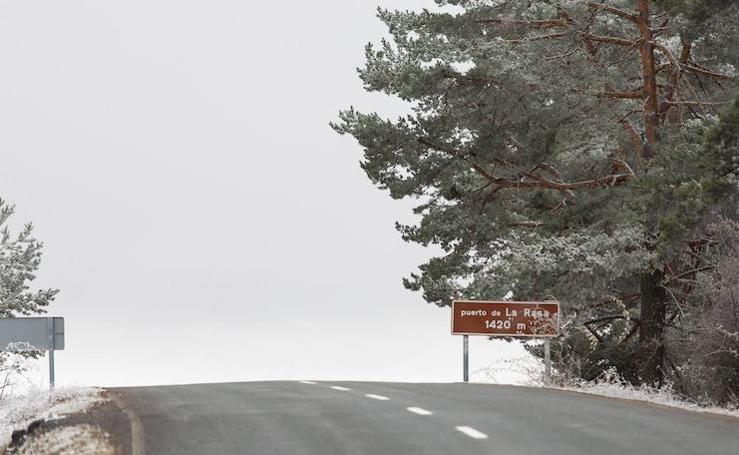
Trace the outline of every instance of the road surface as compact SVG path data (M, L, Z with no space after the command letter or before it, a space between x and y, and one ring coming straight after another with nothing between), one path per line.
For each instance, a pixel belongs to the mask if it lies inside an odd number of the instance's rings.
M115 389L130 413L138 417L139 437L148 455L171 454L341 455L358 454L408 455L419 454L591 455L662 454L739 455L739 419L704 414L639 403L543 389L475 384L422 384L355 382L294 381L209 384Z

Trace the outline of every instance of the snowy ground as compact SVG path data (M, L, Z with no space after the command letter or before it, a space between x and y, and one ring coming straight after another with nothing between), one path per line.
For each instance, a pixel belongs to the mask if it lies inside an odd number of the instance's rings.
M680 399L669 385L659 389L645 386L633 386L613 373L593 382L577 381L565 386L552 386L556 389L607 397L647 402L660 405L693 411L731 416L739 418L739 408L727 408L703 406ZM507 384L534 387L544 387L543 378L543 365L541 361L528 354L520 357L501 360L487 367L471 372L471 380L478 383Z
M29 440L14 453L21 455L36 455L43 454L66 455L114 455L115 451L109 440L109 435L100 429L88 424L80 424L82 425L68 426L55 428Z
M83 411L93 404L101 400L99 389L78 387L60 388L52 392L47 390L31 389L21 394L16 394L3 398L0 402L0 448L5 447L10 442L13 431L26 428L31 423L40 419L50 420L62 418L66 415ZM61 436L68 439L75 427L70 427L71 429ZM66 453L58 451L49 453ZM72 451L70 453L85 453ZM83 428L79 431L88 431Z
M584 382L565 387L555 387L562 390L621 399L641 401L693 411L731 416L739 418L739 408L706 407L680 399L669 385L659 389L645 386L637 387L626 383L616 378L612 379L607 378L601 381L591 382Z

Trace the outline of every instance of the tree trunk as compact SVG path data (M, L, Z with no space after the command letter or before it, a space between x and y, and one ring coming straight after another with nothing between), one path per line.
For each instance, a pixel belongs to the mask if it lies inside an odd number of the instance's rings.
M638 354L639 362L639 374L642 383L654 386L659 386L663 385L664 375L665 345L664 341L666 317L667 295L663 285L664 273L660 269L643 274L641 281L641 313L640 318Z
M643 88L642 97L645 101L644 112L644 123L646 142L644 150L645 158L649 159L653 157L654 151L654 145L657 140L658 114L658 106L656 72L654 53L654 48L652 44L653 37L651 29L650 12L649 0L638 0L638 24L640 32L640 45L639 49L642 68Z
M665 350L664 339L667 295L663 285L664 273L659 269L644 274L641 279L641 309L638 352L639 376L642 383L655 386L661 386L664 379L664 368ZM654 155L654 147L657 141L658 115L658 105L656 70L650 15L650 0L636 0L638 13L637 22L641 36L639 48L643 82L642 97L644 101L644 127L645 131L644 158L651 159Z

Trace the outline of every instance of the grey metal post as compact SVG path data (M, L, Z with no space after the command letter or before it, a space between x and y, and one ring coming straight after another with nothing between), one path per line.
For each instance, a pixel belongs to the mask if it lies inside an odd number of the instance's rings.
M49 377L50 389L54 389L55 383L54 356L55 342L54 325L52 317L47 319L48 335L48 340L49 348L48 352L49 362Z
M53 349L48 351L49 359L49 373L50 389L54 390L55 384L55 378L54 357L54 351Z
M463 382L469 382L469 335L463 335Z
M550 339L545 337L544 348L545 369L544 376L544 381L547 386L551 384L551 360Z

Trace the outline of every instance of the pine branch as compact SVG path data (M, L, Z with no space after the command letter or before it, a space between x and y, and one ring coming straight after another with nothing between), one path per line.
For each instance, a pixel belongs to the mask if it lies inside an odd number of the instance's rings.
M685 279L685 277L701 272L713 270L716 268L712 265L708 265L706 266L698 267L678 274L670 278L666 283L671 283L676 281L683 282L681 281L690 282L694 282L694 280Z
M585 325L586 329L601 343L604 341L602 337L602 336L599 335L596 330L595 330L591 327L589 325Z
M663 101L667 104L672 105L679 105L702 106L719 106L727 104L727 102L715 102L693 101Z
M571 191L581 189L604 187L612 187L622 184L632 178L635 174L631 173L613 174L593 179L575 182L557 182L538 176L528 176L533 180L521 180L515 181L507 179L497 179L493 181L497 186L505 188L528 189L550 189L560 191Z
M672 91L669 98L663 103L664 109L660 108L659 113L666 114L672 106L677 106L678 110L678 117L682 123L681 95L680 89L681 69L680 64L672 52L665 46L653 40L651 43L653 47L663 53L671 63L670 67L672 68Z
M639 41L633 41L618 37L606 36L594 34L583 32L582 35L586 38L592 41L612 44L624 46L629 46L629 47L638 45Z
M511 223L507 226L514 227L519 227L535 229L545 224L544 223L540 221L520 221L522 222L517 222Z
M419 143L435 150L444 152L461 159L468 163L472 169L482 176L491 184L496 185L495 192L502 188L531 189L549 189L568 192L578 189L616 186L635 176L633 171L624 160L616 160L620 167L626 171L625 173L613 174L593 179L575 182L557 182L533 173L539 166L530 171L522 170L509 161L500 159L493 159L492 162L519 171L519 175L515 179L495 177L480 165L469 160L459 151L436 144L425 138L418 138Z
M541 41L545 40L556 39L567 35L566 31L561 33L555 33L544 35L513 40L503 40L504 43L511 44L518 44L528 42Z
M681 73L681 78L684 82L686 87L687 87L689 93L696 99L700 99L700 96L688 77L685 73ZM697 107L701 107L701 111L705 113L704 107L700 105Z
M447 69L442 71L441 75L446 78L451 79L462 81L491 84L498 84L498 81L496 79L489 77L471 76L459 73L459 72Z
M623 118L619 123L624 127L632 142L636 148L637 152L637 156L644 156L646 151L645 150L645 145L643 141L641 136L636 129L636 128L627 118Z
M422 138L418 138L418 142L436 150L445 152L457 157L461 159L470 164L471 168L477 172L489 181L493 183L496 179L496 177L489 173L481 166L473 162L468 159L462 154L456 150L440 146L429 141L429 140Z
M564 20L560 19L538 20L533 20L529 21L506 18L495 18L493 19L486 19L478 20L477 23L488 24L513 25L525 26L537 29L566 28L568 28L568 23Z
M734 80L736 77L728 75L714 72L705 68L692 64L685 64L681 65L682 69L713 78L719 80Z
M650 44L655 48L661 52L667 57L670 62L670 65L673 69L673 74L677 74L679 78L679 74L681 66L678 60L670 50L665 46L655 41L651 41Z
M635 23L639 22L638 21L638 15L629 12L606 4L594 2L588 2L588 6L597 10L602 10L606 11Z
M620 319L626 319L631 320L631 318L626 318L623 314L620 314L616 315L611 315L598 318L585 322L584 325L597 324L595 323L607 322Z
M631 319L634 324L634 325L625 338L619 342L619 345L625 343L635 335L638 331L640 327L640 321L635 319Z
M681 64L687 64L690 59L691 54L692 50L692 42L688 40L681 36L682 49L680 59Z
M641 99L643 96L642 90L640 89L638 90L628 91L624 92L610 91L603 92L598 94L599 97L617 99Z

